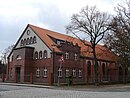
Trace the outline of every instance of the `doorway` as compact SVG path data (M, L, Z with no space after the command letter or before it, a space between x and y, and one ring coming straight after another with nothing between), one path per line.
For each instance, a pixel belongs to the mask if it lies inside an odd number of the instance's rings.
M17 82L20 82L20 74L21 68L20 67L16 67L16 74Z
M123 82L123 71L122 67L119 67L119 82Z

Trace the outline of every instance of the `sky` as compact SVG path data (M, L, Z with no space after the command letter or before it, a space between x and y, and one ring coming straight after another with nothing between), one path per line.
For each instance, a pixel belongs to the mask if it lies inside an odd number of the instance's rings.
M48 29L61 33L66 34L65 30L65 26L69 24L70 20L70 17L75 13L79 13L81 9L82 8L88 5L88 6L92 6L96 5L99 10L102 11L104 11L113 14L115 13L113 9L118 3L122 3L122 0L0 0L0 53L4 51L7 47L13 44L15 44L18 39L27 25L28 24L30 24L38 26L43 28Z

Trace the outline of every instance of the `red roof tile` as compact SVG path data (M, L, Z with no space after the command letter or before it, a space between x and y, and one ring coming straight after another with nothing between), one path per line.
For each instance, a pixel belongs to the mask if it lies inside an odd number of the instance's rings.
M57 39L66 41L71 42L75 45L77 42L78 46L82 47L81 48L81 55L84 56L89 57L93 57L92 50L89 46L84 45L79 39L66 35L62 34L52 31L48 30L35 26L29 24L29 28L30 26L34 32L41 38L44 43L45 41L45 43L51 50L53 49L52 44L57 44L48 36L50 36ZM100 59L112 61L117 61L118 57L111 51L107 48L103 46L98 44L96 47L96 50L97 58ZM55 46L55 51L57 52L61 52L61 50L60 50L56 47ZM90 45L90 43L86 41L86 43Z

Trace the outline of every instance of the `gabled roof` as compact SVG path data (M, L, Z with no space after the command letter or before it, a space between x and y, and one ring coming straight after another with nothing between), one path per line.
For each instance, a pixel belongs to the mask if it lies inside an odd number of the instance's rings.
M53 38L66 41L71 42L75 45L76 44L81 47L81 55L86 57L90 57L93 58L92 49L88 46L84 45L84 43L82 43L79 39L66 35L62 34L52 31L48 30L32 25L29 24L28 26L40 37L38 38L42 38L40 39L45 42L48 47L52 50L53 49L52 44L56 44L49 36L53 37ZM118 57L111 51L107 48L101 45L97 45L96 48L96 50L97 58L100 59L111 61L117 61ZM61 52L61 50L60 50L56 47L55 46L55 51L57 52ZM86 41L87 44L91 44L90 43Z

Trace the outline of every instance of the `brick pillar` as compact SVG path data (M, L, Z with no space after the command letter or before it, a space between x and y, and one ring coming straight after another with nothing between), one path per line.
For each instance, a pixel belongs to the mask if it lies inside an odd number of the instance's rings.
M53 84L53 73L51 73L49 77L49 85L52 86Z

